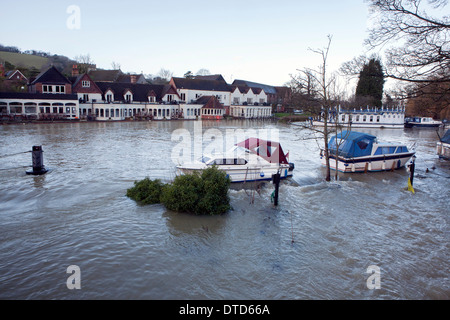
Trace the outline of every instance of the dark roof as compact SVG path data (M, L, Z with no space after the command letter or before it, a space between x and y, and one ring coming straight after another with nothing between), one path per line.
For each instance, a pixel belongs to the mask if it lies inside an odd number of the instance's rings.
M216 91L231 91L231 89L227 83L223 81L217 80L190 79L186 78L177 78L173 77L172 80L177 89L189 89L193 90Z
M257 83L244 80L239 80L237 79L233 81L232 85L235 86L245 86L253 88L258 88L263 89L266 93L267 94L277 94L276 88L273 86Z
M256 87L241 86L231 85L233 92L237 87L241 93L249 93L247 92L251 89L254 94L260 94L264 89Z
M198 99L197 99L195 103L203 105L202 109L203 108L216 109L223 109L224 107L224 105L218 100L216 96L203 96Z
M194 77L194 79L205 80L214 80L226 82L222 75L221 74L217 74L215 75L198 75Z
M47 94L37 93L7 92L0 92L0 99L23 99L44 100L74 100L78 101L78 96L75 94Z
M144 84L148 83L145 78L143 74L121 74L115 81L115 82L126 83L132 83L132 77L135 77L135 82L133 83L139 83Z
M103 97L108 90L112 90L114 94L114 101L124 101L124 96L126 91L130 90L133 95L133 101L142 102L148 102L148 96L155 95L157 101L161 101L164 94L163 91L165 91L165 85L139 84L122 83L102 82L95 82L102 92L103 92Z
M37 83L56 84L71 84L71 82L57 69L53 66L47 70L39 74L34 80L31 84L33 85Z
M114 82L123 74L121 70L93 70L88 73L91 78L95 81L104 82Z

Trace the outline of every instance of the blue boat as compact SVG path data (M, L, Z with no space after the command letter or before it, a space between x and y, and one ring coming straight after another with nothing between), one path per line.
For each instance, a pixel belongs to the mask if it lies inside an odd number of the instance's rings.
M331 169L343 172L363 172L384 171L398 169L404 167L408 161L415 155L415 151L410 151L406 145L397 143L388 143L378 142L376 137L372 135L364 133L352 131L344 131L332 137L328 144L328 150ZM323 150L321 150L321 156L322 164L326 166L326 158Z

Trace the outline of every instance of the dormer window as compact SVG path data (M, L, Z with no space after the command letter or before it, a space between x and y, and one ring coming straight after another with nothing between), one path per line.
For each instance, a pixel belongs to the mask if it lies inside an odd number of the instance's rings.
M90 88L90 81L82 81L82 87L85 88Z
M131 103L133 101L133 97L131 92L129 91L128 90L124 97L125 98L125 102L127 103Z

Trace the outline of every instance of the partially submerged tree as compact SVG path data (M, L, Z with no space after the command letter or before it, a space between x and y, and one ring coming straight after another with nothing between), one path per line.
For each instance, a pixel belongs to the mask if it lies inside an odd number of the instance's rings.
M329 76L327 66L328 56L332 40L332 36L328 36L328 45L323 49L318 49L310 50L321 57L321 65L316 69L305 68L302 70L298 70L299 74L295 76L291 76L291 88L293 92L293 99L298 103L303 101L302 108L313 115L319 116L323 121L323 127L315 127L307 126L309 128L323 137L324 145L324 150L323 155L326 161L326 173L325 180L330 182L331 178L330 158L329 156L328 143L330 134L340 129L336 122L332 125L329 125L330 116L335 108L340 96L337 89L337 79L335 74Z

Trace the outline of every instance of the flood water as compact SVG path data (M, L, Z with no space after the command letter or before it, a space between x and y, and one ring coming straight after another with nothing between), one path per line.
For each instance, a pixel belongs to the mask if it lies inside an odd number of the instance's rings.
M266 183L261 189L233 187L229 192L233 211L221 216L196 216L168 211L161 205L143 206L124 196L134 181L148 177L170 181L177 174L170 154L178 142L170 139L176 129L194 130L197 122L191 121L160 122L85 123L6 125L0 127L0 299L332 299L450 299L449 274L449 201L450 163L439 159L435 152L438 139L435 130L401 129L359 129L386 141L400 141L409 145L416 143L415 195L406 190L409 172L405 169L382 173L340 174L338 181L326 182L318 154L320 142L311 138L307 131L296 126L254 121L202 122L202 130L214 128L222 132L227 129L279 129L279 140L295 166L293 178L281 184L278 208L271 203L272 183ZM42 176L25 175L31 164L31 153L26 153L35 145L43 146L45 166L52 171ZM81 273L81 289L69 290L66 283L69 276L67 267L77 265ZM368 289L367 281L371 274L366 272L369 266L380 267L380 289Z

